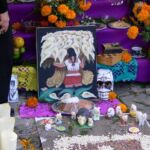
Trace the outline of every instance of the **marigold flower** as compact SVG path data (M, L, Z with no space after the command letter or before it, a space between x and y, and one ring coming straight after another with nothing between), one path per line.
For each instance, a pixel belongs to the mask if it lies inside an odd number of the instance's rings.
M146 4L148 3L143 3L142 9L147 10L150 14L150 5Z
M129 39L136 39L137 35L138 37L139 30L137 26L132 26L128 29L127 33L127 37L128 35Z
M132 11L135 17L136 17L142 8L143 2L139 2L135 3L135 4Z
M66 22L64 21L59 20L61 21L56 21L55 23L56 27L62 28L66 27Z
M33 97L29 97L26 102L26 105L29 107L36 107L38 103L38 99L36 97L32 96Z
M118 105L120 106L123 113L127 112L128 109L126 105L122 103Z
M117 95L115 92L109 92L109 100L113 100L116 99Z
M141 22L146 20L146 18L147 20L149 16L149 12L146 10L143 9L138 13L137 18L140 22L141 20Z
M67 5L63 4L62 4L57 7L57 11L61 14L66 15L69 9L69 7Z
M48 21L51 23L55 23L57 20L59 18L55 15L49 15L48 17Z
M124 52L122 55L122 61L124 61L126 63L130 62L132 59L131 53L130 55L128 52Z
M41 15L44 16L48 16L52 11L52 7L51 7L48 5L44 5L41 9Z
M84 11L86 11L91 7L92 3L90 2L86 2L88 3L80 3L79 8Z
M76 17L76 12L75 14L74 10L68 10L66 14L66 18L69 19L75 19Z

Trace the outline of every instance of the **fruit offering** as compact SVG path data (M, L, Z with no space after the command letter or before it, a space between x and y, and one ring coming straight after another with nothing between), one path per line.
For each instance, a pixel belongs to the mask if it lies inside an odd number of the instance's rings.
M24 39L21 37L17 36L13 38L14 49L13 53L13 57L14 59L18 59L21 57L21 53L22 54L26 51L25 46L24 48L25 43Z

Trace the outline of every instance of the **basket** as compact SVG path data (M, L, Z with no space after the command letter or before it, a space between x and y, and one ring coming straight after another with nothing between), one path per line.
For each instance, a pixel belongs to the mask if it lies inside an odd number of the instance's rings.
M102 64L110 66L112 66L116 64L120 61L121 61L122 55L122 53L117 53L115 54L103 54L97 55L97 62L98 64Z

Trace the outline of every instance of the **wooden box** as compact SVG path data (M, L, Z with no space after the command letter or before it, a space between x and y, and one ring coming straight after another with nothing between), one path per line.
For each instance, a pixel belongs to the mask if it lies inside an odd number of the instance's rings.
M122 55L122 53L118 53L116 54L103 54L97 55L97 63L100 64L104 64L109 66L113 66L114 65L120 61L121 61Z

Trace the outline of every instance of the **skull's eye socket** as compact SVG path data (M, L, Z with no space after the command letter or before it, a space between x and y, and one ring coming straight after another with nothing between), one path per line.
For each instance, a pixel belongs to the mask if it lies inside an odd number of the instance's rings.
M112 83L110 81L106 81L108 82L105 82L105 86L106 88L111 89Z
M100 88L103 84L103 82L101 81L97 81L98 88L99 86Z

